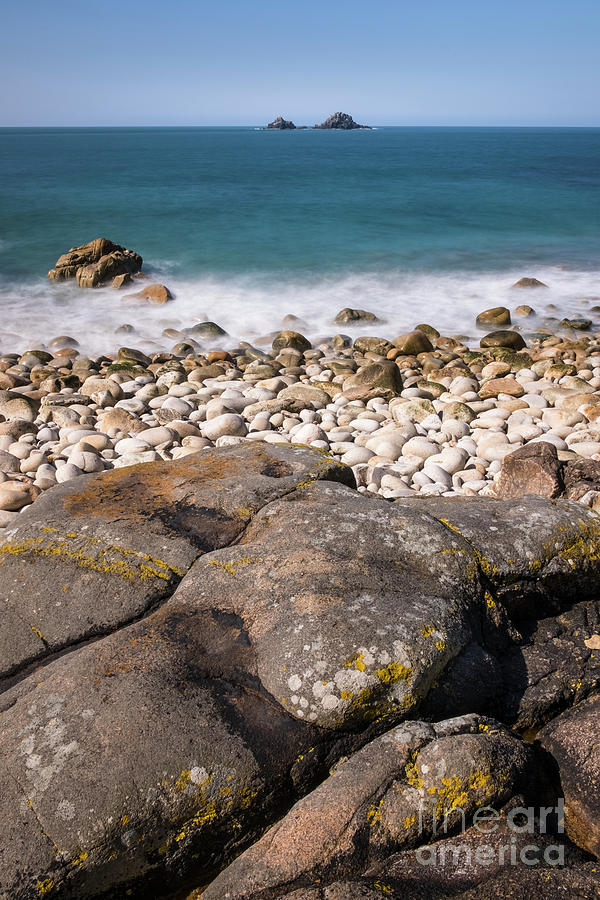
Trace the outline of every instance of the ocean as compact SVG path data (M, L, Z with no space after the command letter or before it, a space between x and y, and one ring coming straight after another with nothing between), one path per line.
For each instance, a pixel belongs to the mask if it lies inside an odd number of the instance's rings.
M0 352L23 351L62 333L72 335L87 353L112 352L125 339L114 331L125 322L134 326L126 345L165 349L173 342L160 336L165 328L181 329L206 319L218 322L235 339L254 340L277 329L288 312L300 316L311 339L338 331L331 321L339 309L349 305L374 312L385 322L344 332L392 336L426 321L446 333L475 338L474 315L488 306L528 303L539 311L535 327L543 326L548 316L581 315L600 301L600 129L387 127L366 131L268 131L250 127L162 128L0 129ZM138 303L111 288L84 290L71 283L50 283L45 275L62 252L102 235L141 253L150 279L167 284L175 300L161 307ZM521 276L535 276L550 286L548 291L513 291L510 286Z

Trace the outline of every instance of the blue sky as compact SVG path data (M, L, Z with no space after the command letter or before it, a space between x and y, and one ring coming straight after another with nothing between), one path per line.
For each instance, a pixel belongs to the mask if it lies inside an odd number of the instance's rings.
M280 113L301 124L315 124L337 109L352 113L356 120L373 124L554 125L600 125L598 50L600 35L600 4L595 0L503 0L392 0L246 1L236 0L128 0L87 3L76 0L31 0L4 5L0 42L0 126L25 125L262 124Z

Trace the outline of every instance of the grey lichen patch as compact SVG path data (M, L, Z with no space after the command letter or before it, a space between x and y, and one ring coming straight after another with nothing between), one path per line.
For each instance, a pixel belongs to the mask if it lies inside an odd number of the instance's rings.
M55 777L66 767L70 758L77 752L79 745L76 740L70 740L67 733L67 726L60 714L67 699L63 694L50 694L42 701L33 703L27 710L27 724L22 728L20 748L24 760L26 780L26 790L29 797L46 791Z

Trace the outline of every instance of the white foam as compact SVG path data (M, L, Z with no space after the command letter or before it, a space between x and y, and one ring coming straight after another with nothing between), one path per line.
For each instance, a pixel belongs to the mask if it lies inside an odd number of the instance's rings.
M251 275L240 277L207 276L193 280L177 279L176 266L166 259L152 269L152 281L164 281L175 295L173 302L160 306L126 298L130 290L80 289L73 283L52 283L42 278L28 284L0 284L0 352L16 352L42 345L58 334L67 334L78 340L83 352L91 354L110 353L122 344L142 348L170 348L176 340L160 336L165 328L183 329L208 318L222 326L231 336L219 343L231 347L238 339L252 340L280 328L282 317L289 313L299 316L308 324L302 330L311 338L342 331L352 334L366 333L391 338L425 321L444 333L478 338L473 319L482 309L502 305L513 308L526 302L545 315L547 304L555 304L557 310L546 314L559 317L585 314L589 307L600 302L600 272L549 267L493 272L414 273L404 271L321 276L306 279ZM333 325L335 314L345 306L369 310L385 321L356 327ZM549 290L512 290L511 285L523 275L533 275L549 285ZM125 322L135 326L135 333L116 335L115 330ZM526 325L533 328L543 324L543 315Z

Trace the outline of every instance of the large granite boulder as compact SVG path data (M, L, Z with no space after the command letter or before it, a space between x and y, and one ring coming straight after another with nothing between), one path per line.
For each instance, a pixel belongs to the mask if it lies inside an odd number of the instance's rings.
M243 629L235 619L162 608L147 618L62 656L0 695L0 766L3 789L0 799L0 868L3 900L30 900L45 891L59 897L160 897L170 892L193 869L207 880L293 798L307 789L300 760L304 757L313 762L314 773L327 747L317 730L290 717L262 688L253 672L252 651Z
M561 611L569 603L597 599L596 573L600 560L600 516L572 501L547 499L530 495L514 500L500 501L489 498L424 498L418 501L418 508L435 516L453 532L467 541L496 599L517 620L544 617ZM405 506L415 502L402 499L394 504Z
M209 450L174 461L139 464L79 478L46 491L31 508L20 515L17 527L5 530L0 545L0 595L4 611L4 626L0 631L0 679L34 661L94 635L106 633L143 614L170 594L199 555L237 540L258 510L265 504L294 491L297 485L328 477L353 485L352 471L319 451L298 447L284 449L279 445L255 443L249 446Z
M370 722L402 719L426 692L434 679L471 639L473 621L481 622L483 591L475 563L470 568L471 552L466 542L415 505L405 507L363 497L343 486L314 484L267 506L254 520L238 544L198 559L173 597L173 602L202 608L218 616L235 616L244 626L256 653L258 673L267 691L294 716L326 728L363 727Z
M48 272L48 277L52 280L60 281L76 278L79 285L83 287L95 287L120 275L136 273L142 268L142 257L134 251L127 249L104 238L98 238L88 243L71 249L66 253L60 256L54 268Z

